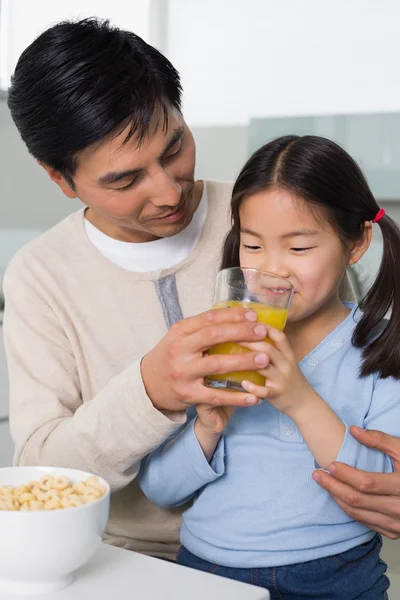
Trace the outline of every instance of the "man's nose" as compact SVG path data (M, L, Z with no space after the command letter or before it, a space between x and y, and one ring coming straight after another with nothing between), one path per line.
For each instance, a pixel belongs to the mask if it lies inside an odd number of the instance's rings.
M151 201L153 205L159 207L164 206L171 207L175 207L180 203L182 196L182 189L178 182L163 169L160 169L154 182L155 184L154 193L152 196Z

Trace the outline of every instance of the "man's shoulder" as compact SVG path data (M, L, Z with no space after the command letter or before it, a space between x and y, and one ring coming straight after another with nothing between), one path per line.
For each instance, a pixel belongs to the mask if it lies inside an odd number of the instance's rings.
M78 250L76 246L76 234L82 222L82 211L81 210L71 214L51 228L21 248L14 256L11 260L5 272L5 280L30 271L37 265L54 260L56 262L60 261L66 262L71 255L71 249Z
M212 218L215 222L220 224L219 227L225 236L228 229L230 221L230 203L232 195L233 182L225 181L206 181L208 201Z
M232 181L220 181L207 180L205 183L207 187L207 192L210 199L215 199L219 202L223 201L229 204L231 199L234 182Z

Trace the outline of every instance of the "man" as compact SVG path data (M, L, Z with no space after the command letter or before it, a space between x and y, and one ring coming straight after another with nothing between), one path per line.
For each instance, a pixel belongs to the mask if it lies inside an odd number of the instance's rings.
M200 403L249 406L258 400L248 395L205 388L203 376L265 366L266 355L253 353L237 356L208 356L203 352L216 343L230 341L254 341L265 337L265 326L256 323L254 314L243 309L211 310L213 283L226 230L231 185L194 181L195 145L181 112L181 88L178 73L165 57L138 37L92 19L76 23L61 23L43 33L21 56L14 75L8 101L13 118L28 149L67 196L80 198L86 209L72 215L20 252L9 267L4 282L6 300L5 337L10 376L10 412L17 464L49 464L79 468L96 473L109 481L114 491L107 537L110 543L173 560L177 550L181 510L164 510L154 506L143 496L135 482L141 459L168 437L184 420L187 406Z

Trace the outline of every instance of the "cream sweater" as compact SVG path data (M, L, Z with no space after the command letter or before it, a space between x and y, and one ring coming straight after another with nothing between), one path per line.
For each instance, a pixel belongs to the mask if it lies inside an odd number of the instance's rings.
M222 242L228 228L228 209L232 185L209 182L208 187L208 213L202 235L187 259L170 269L148 273L132 273L117 266L101 255L89 241L85 232L83 210L75 213L20 251L10 264L4 279L4 290L6 302L4 333L10 380L10 418L12 435L16 445L15 463L22 465L37 464L70 467L93 472L106 479L114 491L106 540L110 543L154 555L174 559L177 550L182 509L163 510L150 503L141 492L135 481L141 459L164 441L185 418L181 415L172 415L172 420L155 409L146 394L140 374L141 357L158 343L168 329L154 283L174 273L183 317L194 315L211 308L214 279L220 258Z
M117 266L101 255L89 241L85 232L83 210L75 213L20 251L10 264L4 280L5 306L4 333L10 380L10 418L12 435L16 445L15 463L22 465L50 465L76 468L92 472L106 479L113 491L106 542L148 554L174 559L178 547L182 508L167 510L155 506L142 493L135 481L141 459L164 441L184 419L184 414L165 415L155 409L146 394L140 372L141 357L156 345L167 330L164 307L160 301L160 283L174 275L183 318L197 314L211 307L214 280L220 259L222 243L228 228L228 209L232 184L208 182L208 213L202 235L187 259L170 269L148 273L132 273Z

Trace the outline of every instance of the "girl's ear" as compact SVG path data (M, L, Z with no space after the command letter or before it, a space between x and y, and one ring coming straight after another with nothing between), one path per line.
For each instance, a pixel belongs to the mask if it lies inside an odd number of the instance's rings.
M348 266L352 266L358 262L368 249L370 245L372 237L372 225L370 221L365 221L363 225L363 233L361 237L357 240L353 242L350 253L348 264Z

